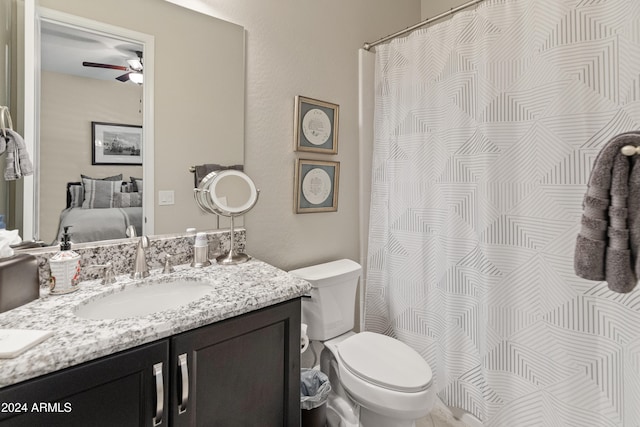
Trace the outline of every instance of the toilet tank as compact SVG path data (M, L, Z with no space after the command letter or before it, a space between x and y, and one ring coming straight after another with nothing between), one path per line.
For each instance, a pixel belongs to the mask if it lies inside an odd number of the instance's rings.
M353 329L354 325L356 289L361 275L361 265L351 260L344 259L307 267L288 272L307 281L312 285L310 297L302 297L302 322L308 325L307 334L309 339L324 341L336 337Z

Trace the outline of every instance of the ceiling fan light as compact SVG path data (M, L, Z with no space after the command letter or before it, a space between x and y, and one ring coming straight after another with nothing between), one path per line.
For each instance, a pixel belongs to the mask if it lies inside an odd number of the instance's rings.
M129 74L129 80L137 84L142 84L143 82L143 74L139 72L133 72Z
M137 70L137 71L142 70L143 66L141 61L138 59L131 59L126 61L128 62L128 63L132 69Z

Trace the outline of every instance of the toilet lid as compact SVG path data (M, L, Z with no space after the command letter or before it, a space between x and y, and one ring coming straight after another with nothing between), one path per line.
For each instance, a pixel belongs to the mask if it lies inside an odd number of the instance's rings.
M407 345L393 338L380 334L369 332L363 332L354 335L343 341L338 346L338 353L344 365L350 372L368 382L391 390L407 392L418 392L428 388L432 380L432 372L428 364L417 352Z

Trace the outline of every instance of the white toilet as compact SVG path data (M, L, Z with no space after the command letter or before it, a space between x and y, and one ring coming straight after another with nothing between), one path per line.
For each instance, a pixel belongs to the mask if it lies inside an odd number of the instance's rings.
M357 262L346 259L289 271L294 275L308 281L312 286L311 295L302 299L302 322L308 325L307 334L309 339L323 342L325 349L321 354L320 368L329 378L332 388L328 401L327 418L329 427L394 427L415 426L415 421L427 415L432 409L435 399L435 390L431 390L432 372L428 364L415 350L403 343L385 335L369 332L356 333L352 331L354 324L356 291L362 268Z

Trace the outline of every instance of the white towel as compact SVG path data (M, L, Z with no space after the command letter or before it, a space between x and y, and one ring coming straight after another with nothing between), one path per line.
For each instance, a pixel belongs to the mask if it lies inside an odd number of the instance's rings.
M14 255L14 251L11 247L11 245L15 245L21 243L22 239L20 238L18 230L12 230L0 229L0 259L10 257Z

